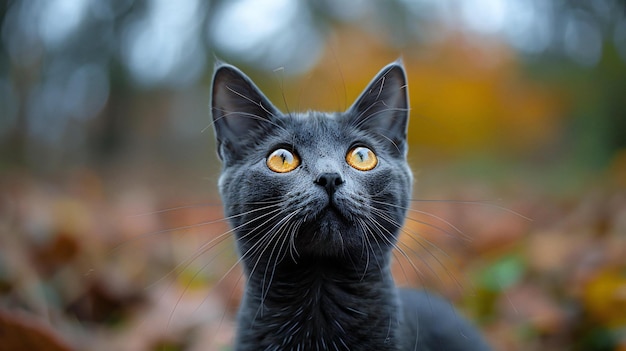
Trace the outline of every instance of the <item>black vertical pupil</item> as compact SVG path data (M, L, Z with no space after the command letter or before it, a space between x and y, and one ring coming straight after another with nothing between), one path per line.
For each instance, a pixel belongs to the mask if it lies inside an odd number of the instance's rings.
M360 159L360 161L365 161L367 158L367 153L362 149L361 149L357 151L357 154Z

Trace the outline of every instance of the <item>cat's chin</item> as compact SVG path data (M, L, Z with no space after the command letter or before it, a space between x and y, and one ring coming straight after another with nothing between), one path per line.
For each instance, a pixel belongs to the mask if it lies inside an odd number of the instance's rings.
M298 251L304 253L312 254L318 256L339 256L343 255L357 245L361 247L362 243L361 234L357 232L355 223L346 215L336 208L329 206L323 210L309 222L304 224L301 231L298 235L299 239Z

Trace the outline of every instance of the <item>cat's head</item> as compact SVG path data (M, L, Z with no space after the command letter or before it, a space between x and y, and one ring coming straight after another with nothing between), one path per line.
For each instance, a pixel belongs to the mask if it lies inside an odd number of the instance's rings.
M395 242L398 231L402 224L411 193L412 176L406 161L407 144L408 104L405 72L401 63L392 63L381 70L347 111L334 113L311 112L283 114L271 103L246 75L233 66L222 64L217 67L213 78L212 113L216 136L218 153L223 165L219 186L226 214L233 226L244 263L251 263L260 258L270 260L297 259L298 256L366 256L365 250L388 253Z

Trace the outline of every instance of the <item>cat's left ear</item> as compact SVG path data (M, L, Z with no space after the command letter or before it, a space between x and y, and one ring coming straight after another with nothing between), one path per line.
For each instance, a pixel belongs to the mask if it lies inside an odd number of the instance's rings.
M253 82L245 74L235 67L227 64L220 63L216 69L213 79L211 107L217 142L218 157L223 160L241 157L242 151L252 145L264 131L276 125L272 120L280 113Z
M407 130L409 114L407 81L405 71L401 62L393 62L382 69L347 111L347 115L352 124L360 128L381 136L394 145L390 146L402 156L406 155L406 146Z

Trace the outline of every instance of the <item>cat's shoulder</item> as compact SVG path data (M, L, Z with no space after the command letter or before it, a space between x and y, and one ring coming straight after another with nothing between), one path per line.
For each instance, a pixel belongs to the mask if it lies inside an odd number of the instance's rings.
M407 350L448 350L452 351L461 350L477 351L490 350L490 348L474 327L449 303L434 293L424 290L418 290L403 288L398 288L398 295L402 317L401 330L402 338Z

